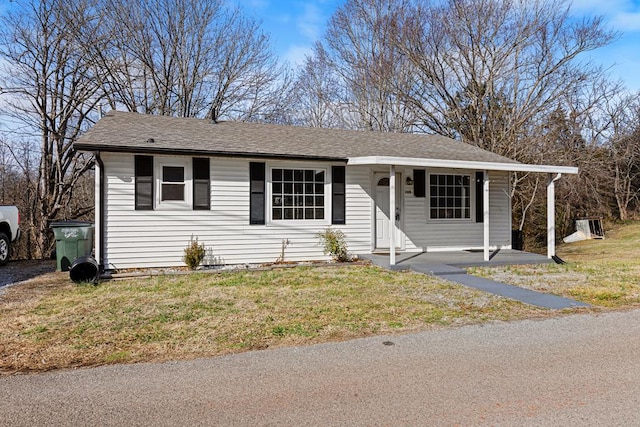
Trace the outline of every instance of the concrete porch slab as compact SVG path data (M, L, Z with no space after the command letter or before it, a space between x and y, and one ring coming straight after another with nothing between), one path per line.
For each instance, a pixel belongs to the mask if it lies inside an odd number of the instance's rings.
M554 262L543 255L510 249L492 251L490 261L483 261L483 251L462 251L440 252L419 252L415 253L407 252L397 252L396 257L396 265L393 269L402 269L411 265L421 264L435 265L442 264L461 268L474 267L486 267L523 264L535 264L552 263ZM369 254L358 254L359 258L369 260L377 265L389 268L389 253L376 253Z

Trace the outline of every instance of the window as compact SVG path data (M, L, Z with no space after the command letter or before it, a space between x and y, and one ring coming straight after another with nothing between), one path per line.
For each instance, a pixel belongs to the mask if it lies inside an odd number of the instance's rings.
M135 178L135 210L153 210L153 199L154 195L153 190L153 156L146 156L136 155L135 158L134 172Z
M321 220L325 218L325 202L324 198L325 176L325 171L321 169L289 169L273 168L271 172L271 198L272 220Z
M208 158L193 158L193 210L210 210L210 163Z
M211 190L210 177L210 158L191 158L179 156L172 157L164 156L152 156L136 155L134 168L135 182L135 210L172 209L187 209L206 210L210 209Z
M431 174L429 183L430 193L430 219L471 219L470 198L470 175L457 175Z
M160 192L161 202L168 201L185 201L185 172L184 167L178 166L162 166L162 179Z
M164 158L158 157L155 162L155 169L157 176L155 180L157 188L157 194L155 198L156 204L156 209L177 209L181 210L193 208L192 191L193 187L192 176L192 159L184 157L174 158Z

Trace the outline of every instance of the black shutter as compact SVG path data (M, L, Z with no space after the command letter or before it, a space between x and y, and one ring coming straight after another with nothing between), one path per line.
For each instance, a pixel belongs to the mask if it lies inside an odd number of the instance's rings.
M345 166L332 166L332 224L346 224L346 170Z
M426 197L426 174L425 170L421 169L413 169L414 189L414 197Z
M251 162L250 165L250 224L265 224L265 163Z
M134 171L135 177L135 210L153 210L153 202L154 196L153 189L154 185L153 180L153 157L149 156L135 155L135 167Z
M484 222L484 199L483 195L484 183L484 172L476 172L475 176L476 190L475 198L476 204L476 222L479 223Z
M210 210L210 163L209 158L193 158L193 210Z

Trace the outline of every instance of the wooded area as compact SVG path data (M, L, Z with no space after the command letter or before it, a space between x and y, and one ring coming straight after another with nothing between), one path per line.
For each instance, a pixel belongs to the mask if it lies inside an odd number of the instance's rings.
M101 110L113 109L153 114L353 129L380 132L411 132L440 133L523 162L579 166L580 175L564 177L556 186L558 237L571 233L575 216L599 216L623 220L640 216L640 95L629 93L622 83L611 80L607 69L592 62L588 53L616 41L617 36L600 17L577 18L571 14L569 0L448 0L433 3L426 0L347 0L330 19L326 32L301 67L295 69L279 60L259 23L221 0L30 0L9 8L0 28L0 112L3 124L0 145L0 204L16 204L21 209L23 235L14 258L42 258L50 255L53 241L48 227L51 221L90 217L93 209L93 159L72 151L72 142L98 119ZM515 174L512 181L513 227L524 230L532 241L544 237L546 216L544 185L539 175Z

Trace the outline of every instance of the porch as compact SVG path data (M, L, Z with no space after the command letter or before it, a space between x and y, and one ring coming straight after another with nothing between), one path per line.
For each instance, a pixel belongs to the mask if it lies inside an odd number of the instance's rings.
M396 252L396 265L389 264L389 252L378 252L366 254L358 254L359 258L369 260L374 264L388 269L401 270L409 269L435 275L463 273L465 267L486 267L510 265L540 264L553 263L553 260L543 255L511 249L501 249L490 252L489 261L484 261L484 250L447 251L439 252Z
M547 259L551 260L555 255L555 182L560 179L563 173L578 174L578 169L574 167L471 161L373 156L350 158L347 165L366 165L372 168L375 192L373 197L375 209L372 249L396 248L405 249L407 233L426 229L421 224L413 229L405 224L404 212L407 202L407 193L410 200L423 199L422 206L413 212L413 219L418 211L427 212L426 222L433 226L428 228L444 230L439 240L425 239L410 239L416 249L437 246L445 246L449 249L469 247L482 247L481 256L475 252L458 251L454 263L443 264L437 255L429 255L429 261L413 260L410 254L403 258L397 258L397 251L387 251L388 261L374 260L391 267L404 265L413 269L413 263L453 267L473 265L477 262L512 263L524 257L515 255L518 251L500 253L492 248L511 247L511 241L507 242L503 238L496 241L496 231L511 230L511 217L510 180L497 189L505 194L499 202L495 197L497 193L491 189L505 177L491 177L491 173L543 173L547 175ZM469 236L481 230L481 246L475 237L473 243L465 242L456 244L444 243L443 235L452 236L462 233ZM403 177L400 168L412 170L414 176ZM494 224L497 218L499 222L497 229ZM447 261L453 252L447 252ZM388 172L381 170L388 167ZM535 259L546 259L540 256Z

